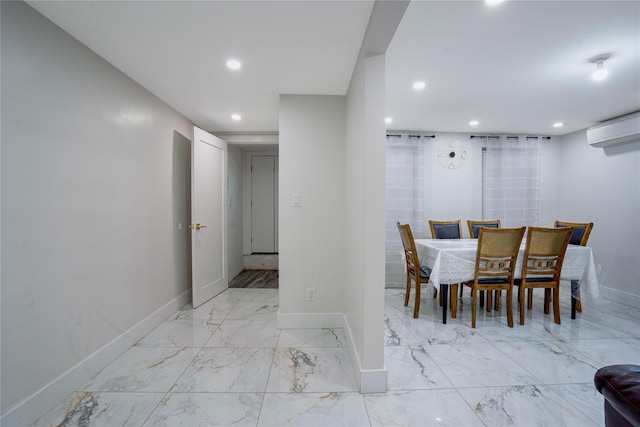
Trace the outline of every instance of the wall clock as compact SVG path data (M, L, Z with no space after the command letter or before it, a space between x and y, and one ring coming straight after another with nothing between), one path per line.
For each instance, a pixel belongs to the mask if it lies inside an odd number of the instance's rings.
M437 149L437 157L439 162L444 168L452 170L459 168L464 164L467 154L466 150L461 142L455 141L450 141L447 143L441 144Z

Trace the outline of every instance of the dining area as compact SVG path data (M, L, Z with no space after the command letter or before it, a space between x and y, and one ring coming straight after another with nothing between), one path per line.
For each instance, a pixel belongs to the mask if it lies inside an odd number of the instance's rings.
M592 250L587 244L594 223L555 221L552 227L501 227L501 220L467 220L468 237L463 234L462 220L428 221L431 238L414 238L410 224L396 223L402 243L402 256L405 263L406 283L404 306L413 305L413 318L420 317L420 304L428 298L437 298L442 324L446 324L449 317L456 319L460 302L471 306L471 327L475 328L479 309L490 313L500 313L503 306L507 325L513 328L514 304L517 309L519 324L524 325L526 316L532 313L552 314L553 323L560 325L561 288L568 295L563 302L570 304L570 316L573 320L582 309L583 295L594 301L598 299L602 273L596 261ZM534 292L545 291L539 294L542 298L541 307L534 307ZM465 297L466 287L470 291Z

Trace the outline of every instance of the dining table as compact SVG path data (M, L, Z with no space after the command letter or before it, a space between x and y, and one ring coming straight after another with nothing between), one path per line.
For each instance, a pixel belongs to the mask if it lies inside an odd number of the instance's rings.
M418 253L421 267L427 267L430 271L429 286L433 286L441 292L443 311L442 321L446 325L449 285L457 293L458 285L474 280L478 243L478 239L414 239ZM599 297L600 279L596 262L591 248L586 246L573 245L569 244L566 251L561 272L561 280L571 280L571 318L576 319L576 302L580 294L579 289L583 286L589 293L591 297ZM520 278L522 271L522 263L527 239L523 239L518 255L514 274L516 278ZM452 317L455 317L457 306L457 296L452 293L451 300Z

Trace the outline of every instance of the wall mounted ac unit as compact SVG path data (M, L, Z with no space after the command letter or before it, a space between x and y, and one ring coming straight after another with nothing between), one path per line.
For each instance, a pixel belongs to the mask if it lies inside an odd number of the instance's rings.
M640 112L635 113L623 116L595 125L587 129L587 140L590 145L596 147L607 147L634 141L640 141Z

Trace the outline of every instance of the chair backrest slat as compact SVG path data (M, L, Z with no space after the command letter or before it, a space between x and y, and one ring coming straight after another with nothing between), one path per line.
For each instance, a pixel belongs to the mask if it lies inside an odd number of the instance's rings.
M550 281L559 281L563 262L567 247L574 231L572 227L547 228L537 227L529 227L527 234L527 241L523 260L522 271L522 280L539 279L547 279Z
M479 280L486 279L495 279L500 278L510 282L513 280L518 251L526 228L525 227L515 228L486 228L482 227L479 233L475 278L476 284Z

